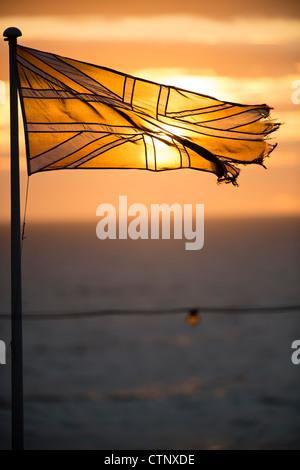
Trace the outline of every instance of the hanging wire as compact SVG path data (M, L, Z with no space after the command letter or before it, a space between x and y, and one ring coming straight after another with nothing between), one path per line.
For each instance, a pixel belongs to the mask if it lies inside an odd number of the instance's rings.
M46 311L42 313L23 313L23 320L63 320L87 318L114 315L131 315L170 314L187 313L190 320L189 324L197 324L199 320L198 314L253 314L257 313L262 314L268 314L292 312L300 312L300 305L280 305L276 306L215 306L166 308L146 309L103 309L92 311L62 312ZM0 319L10 319L10 313L0 313Z
M25 197L24 212L22 228L21 241L21 245L20 252L21 250L21 255L22 257L23 244L23 240L26 238L25 233L26 218L27 210L28 195L29 189L29 176L27 172L27 177L26 192ZM21 288L20 283L20 277L19 280L17 284L17 290L15 298L11 301L14 302L16 302L17 297L18 299L20 288ZM12 306L12 310L14 311L14 306ZM9 314L9 318L11 318L11 314ZM1 319L1 315L0 317Z
M22 254L23 244L23 240L26 239L25 232L26 219L27 209L28 196L29 188L29 181L30 179L28 174L27 177L26 193L25 197L24 214L22 227L21 244L21 252Z

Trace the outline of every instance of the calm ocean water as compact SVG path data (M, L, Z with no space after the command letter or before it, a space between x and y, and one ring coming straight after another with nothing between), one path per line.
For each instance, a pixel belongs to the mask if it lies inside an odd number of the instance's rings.
M250 315L230 314L203 314L199 325L195 329L186 325L185 316L180 314L150 315L119 315L67 320L24 320L25 444L30 449L193 449L300 448L300 367L291 363L291 342L300 338L300 312L267 314L258 311ZM104 308L143 309L189 306L239 306L300 304L299 282L300 278L300 220L293 218L276 219L205 220L205 247L197 252L184 250L184 241L99 241L95 234L96 224L28 225L23 248L23 297L24 311L41 313L49 311L62 312L91 311ZM7 350L7 365L0 365L0 449L10 447L10 391L9 378L10 354ZM0 312L8 312L10 303L9 246L9 227L0 226ZM0 339L10 343L9 321L0 320Z

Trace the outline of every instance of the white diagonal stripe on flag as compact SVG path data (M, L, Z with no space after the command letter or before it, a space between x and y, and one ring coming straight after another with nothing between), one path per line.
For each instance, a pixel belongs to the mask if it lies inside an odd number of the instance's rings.
M30 160L31 167L33 172L38 171L72 154L91 143L109 134L91 133L86 133L81 133L46 152Z

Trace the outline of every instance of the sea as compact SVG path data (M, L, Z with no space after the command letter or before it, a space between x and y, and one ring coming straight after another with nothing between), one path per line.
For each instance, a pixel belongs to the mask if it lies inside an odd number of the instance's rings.
M22 249L23 336L25 449L105 449L109 450L146 449L154 450L285 449L300 449L300 365L292 362L293 342L300 339L300 307L290 311L284 307L300 305L300 219L295 217L262 218L206 219L204 247L198 251L186 251L184 240L99 240L96 236L96 222L27 224ZM11 445L10 330L10 244L9 225L1 224L0 232L0 338L6 345L6 364L0 364L0 449L9 449ZM187 323L188 311L198 309L199 321L195 327ZM273 312L264 310L265 306L277 307ZM239 307L252 307L251 311L240 311Z

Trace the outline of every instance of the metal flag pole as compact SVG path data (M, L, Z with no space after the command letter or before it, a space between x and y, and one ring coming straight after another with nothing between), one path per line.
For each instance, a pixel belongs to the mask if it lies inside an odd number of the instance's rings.
M4 31L3 35L9 44L10 84L10 140L11 162L11 351L12 363L11 367L12 419L12 450L23 450L24 446L23 401L23 374L22 329L22 302L21 279L21 241L20 218L20 188L19 165L19 147L18 124L18 103L17 66L16 55L17 37L22 36L21 31L13 26Z

